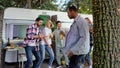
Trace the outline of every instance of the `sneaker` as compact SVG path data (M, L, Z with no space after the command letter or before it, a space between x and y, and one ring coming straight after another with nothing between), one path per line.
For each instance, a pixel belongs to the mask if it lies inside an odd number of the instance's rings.
M66 68L69 68L69 65L66 65Z
M62 66L57 66L59 67L55 67L58 68L62 68Z
M48 66L48 68L52 68L52 66Z

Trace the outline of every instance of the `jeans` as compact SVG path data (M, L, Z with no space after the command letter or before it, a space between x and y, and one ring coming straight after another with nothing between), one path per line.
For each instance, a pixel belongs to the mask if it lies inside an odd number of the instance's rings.
M85 55L85 61L90 65L91 65L91 61L90 54L92 46L90 46L90 50L88 54Z
M45 50L46 50L50 57L49 64L47 65L52 66L52 64L54 60L54 54L52 48L48 47L48 45L40 45L40 49L41 61L41 65L45 58Z
M39 51L36 51L35 48L37 47L33 46L28 46L26 47L25 48L25 49L27 60L25 64L25 68L30 68L30 64L31 65L33 60L32 59L33 54L35 57L35 61L33 63L33 68L39 68L40 66L40 55Z
M61 65L61 59L63 54L63 57L64 55L66 65L68 65L69 60L68 59L67 55L62 51L62 47L57 47L56 45L56 58L58 65ZM62 55L61 54L62 52Z
M82 60L84 55L72 55L74 56L70 57L69 67L67 68L84 68L84 63L83 65Z

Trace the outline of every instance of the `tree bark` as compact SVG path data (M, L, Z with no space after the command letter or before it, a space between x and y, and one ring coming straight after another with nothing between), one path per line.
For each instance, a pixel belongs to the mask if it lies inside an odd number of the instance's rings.
M31 0L27 0L27 6L29 7L26 7L30 9L31 7Z
M4 59L2 49L2 31L3 19L3 12L4 11L0 10L0 50L1 48L0 53L0 59L1 57L0 62L0 68L3 68L4 63L3 65L4 62Z
M117 7L118 9L118 4L116 3L120 0L92 0L93 6L93 14L94 30L94 43L93 58L93 68L120 68L120 18L118 14Z

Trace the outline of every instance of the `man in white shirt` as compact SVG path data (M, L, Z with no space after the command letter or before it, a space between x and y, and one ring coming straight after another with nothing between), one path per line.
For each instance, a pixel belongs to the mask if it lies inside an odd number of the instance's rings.
M57 21L56 23L57 27L58 28L54 30L53 34L55 37L55 44L56 42L55 49L56 55L57 65L58 63L57 68L61 68L61 57L62 59L61 53L64 57L65 59L65 63L67 67L68 65L68 61L69 63L67 55L64 53L63 54L62 48L64 47L65 37L66 33L65 32L61 27L62 27L62 25L61 21Z

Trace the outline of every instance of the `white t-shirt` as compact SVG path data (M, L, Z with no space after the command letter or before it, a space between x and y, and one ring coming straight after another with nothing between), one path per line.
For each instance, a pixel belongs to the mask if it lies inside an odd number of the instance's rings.
M51 45L52 43L51 38L49 37L52 32L50 28L46 27L45 27L42 32L45 37L46 35L48 43ZM43 45L47 44L46 43L42 38L41 43Z

